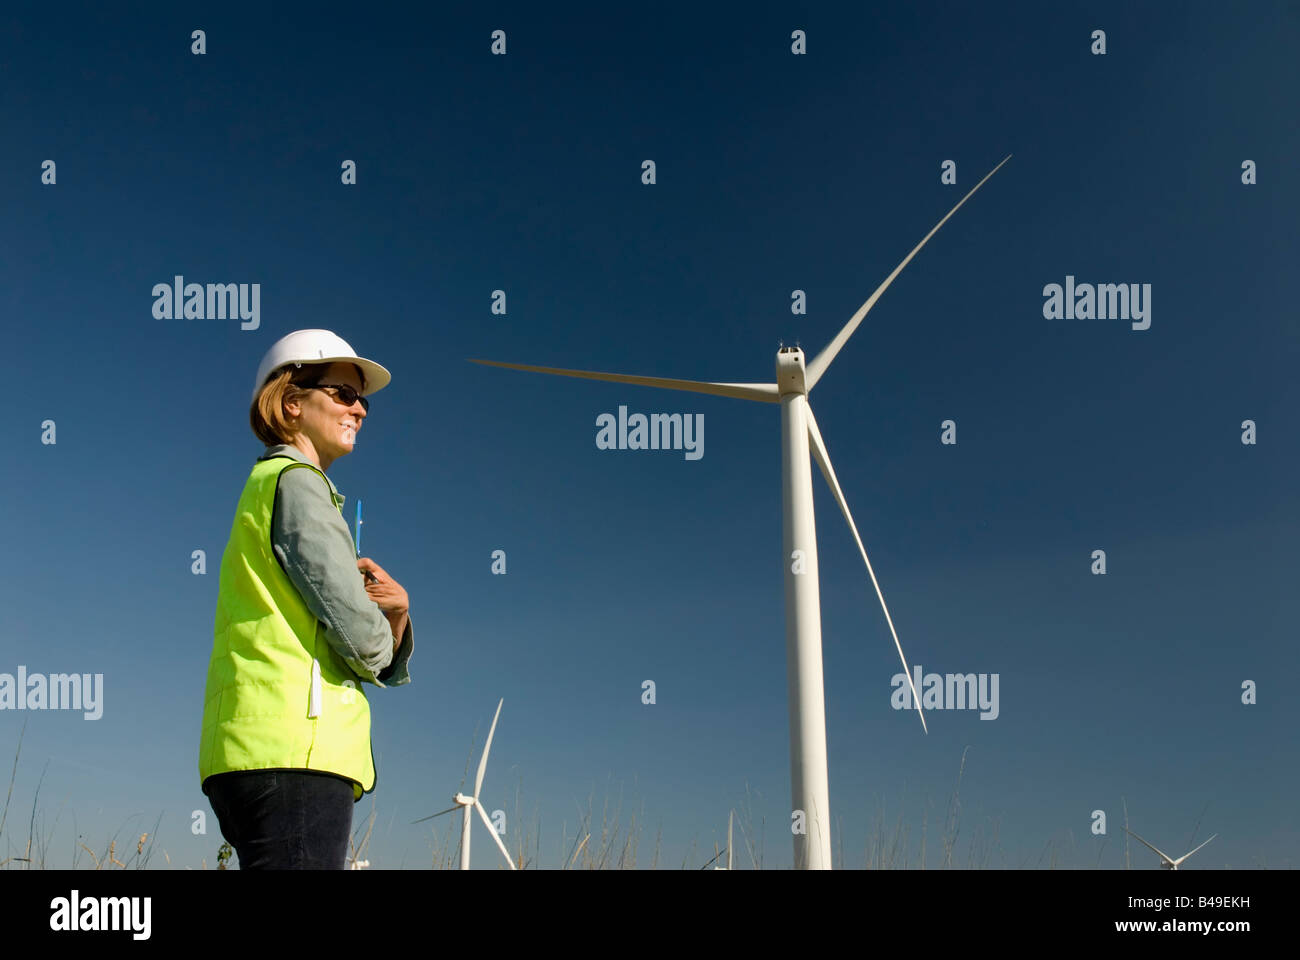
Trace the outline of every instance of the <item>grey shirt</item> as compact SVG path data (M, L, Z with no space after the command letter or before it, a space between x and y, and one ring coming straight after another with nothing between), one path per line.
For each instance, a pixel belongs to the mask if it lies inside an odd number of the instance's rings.
M364 589L364 577L356 564L357 556L353 536L339 510L345 499L326 475L324 485L315 470L288 467L280 474L272 519L272 548L284 570L322 626L326 639L361 680L383 687L409 684L408 664L413 648L413 626L410 615L395 659L391 625ZM302 451L291 445L269 446L259 460L285 456L316 467Z

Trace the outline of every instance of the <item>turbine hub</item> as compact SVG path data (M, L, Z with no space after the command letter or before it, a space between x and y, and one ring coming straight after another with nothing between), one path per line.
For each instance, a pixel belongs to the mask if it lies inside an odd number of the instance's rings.
M806 381L805 359L803 351L797 346L782 346L776 355L776 375L778 391L781 396L788 394L807 394Z

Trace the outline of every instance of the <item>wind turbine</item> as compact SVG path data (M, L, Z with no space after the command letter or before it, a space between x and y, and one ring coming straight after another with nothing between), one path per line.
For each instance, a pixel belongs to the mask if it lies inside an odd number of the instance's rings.
M491 726L477 771L473 796L467 796L457 791L453 798L455 806L413 822L418 823L461 809L463 813L460 870L470 870L470 848L472 812L476 809L512 870L517 869L507 850L487 815L479 800L479 796L486 769L488 757L495 729L504 699L499 704Z
M924 730L928 732L915 686L880 588L838 482L807 397L868 312L892 282L942 225L1010 158L1009 154L955 205L890 274L833 339L807 366L801 348L782 346L776 355L776 383L720 383L607 373L480 360L471 362L513 369L781 404L783 533L788 689L791 746L792 819L802 810L805 832L794 834L794 866L809 869L831 869L831 850L817 554L809 448L849 525L875 587L901 659Z
M1177 870L1180 864L1193 854L1206 845L1217 836L1217 833L1192 850L1176 860L1169 857L1161 851L1132 831L1125 828L1127 832L1161 857L1161 866L1170 870Z

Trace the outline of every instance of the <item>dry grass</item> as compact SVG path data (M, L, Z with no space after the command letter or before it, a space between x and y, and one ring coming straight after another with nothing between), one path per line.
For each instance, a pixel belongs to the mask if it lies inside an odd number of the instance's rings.
M118 857L118 835L123 827L111 838L102 854L97 854L78 837L72 868L77 869L80 859L80 851L84 850L89 855L97 870L115 867L122 869L146 869L153 855L157 829L162 817L161 812L152 830L139 835L134 852L124 861ZM47 761L35 790L26 841L22 857L11 855L0 860L0 869L12 863L23 863L26 869L46 869L46 860L54 830L58 823L59 815L47 835L38 826L37 804L48 767ZM3 838L26 726L26 720L19 737L4 807L0 815L0 838ZM170 867L170 857L166 858Z
M644 804L624 817L624 793L621 784L613 810L608 786L597 824L593 788L585 809L579 804L573 833L564 821L557 849L559 870L660 869L662 825L658 827L648 865L640 851L645 819ZM930 804L922 805L920 856L914 863L903 802L887 837L885 807L880 805L867 839L862 866L868 869L927 869L927 835ZM120 842L120 828L98 852L77 836L72 869L82 868L83 852L95 869L147 869L154 854L162 813L151 830L139 834L133 844ZM746 783L744 804L727 813L734 816L732 868L764 869L765 818L755 831L750 787ZM541 868L541 831L535 808L530 822L521 815L522 777L516 787L513 823L522 825L503 837L516 870ZM45 869L53 828L45 835L36 810L45 775L44 769L36 789L22 853L0 858L0 869ZM962 832L961 786L969 747L962 752L953 791L945 813L939 868L948 869L961 866L958 848ZM459 868L461 817L450 815L431 832L431 866L435 869ZM964 866L970 869L990 868L995 851L1007 867L995 822L978 825L970 836ZM377 817L374 794L369 813L350 838L347 868L359 869L371 866L368 852ZM1036 862L1018 864L1022 867L1057 869L1075 852L1073 832L1067 830L1048 839ZM711 852L698 850L695 841L678 866L682 869L726 868L728 850L715 842ZM19 738L0 822L0 838L4 838L26 724ZM838 869L853 868L844 859L842 819L837 819L838 846L835 865ZM234 851L222 842L216 854L217 869L226 869ZM472 836L478 843L493 846L477 816ZM498 853L494 857L496 868L506 869ZM720 830L725 839L726 816L720 818ZM165 850L161 852L170 868L171 860ZM205 857L200 869L208 869Z
M906 803L900 803L900 812L889 837L885 833L885 813L883 807L878 811L873 832L868 836L865 853L865 869L930 869L927 854L930 802L923 803L919 859L914 865L911 861L910 828L906 823L903 812ZM962 826L960 790L969 747L965 747L961 756L955 785L945 813L939 869L951 869L960 865L955 857ZM998 839L998 822L993 821L989 824L979 824L972 835L964 867L968 869L988 869L995 849L1002 852ZM837 868L845 868L842 851Z

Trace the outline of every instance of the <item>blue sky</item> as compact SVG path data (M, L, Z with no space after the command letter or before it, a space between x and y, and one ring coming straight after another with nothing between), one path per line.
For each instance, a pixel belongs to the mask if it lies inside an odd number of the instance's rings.
M328 327L392 372L352 453L328 470L349 505L364 500L363 549L407 587L416 631L411 685L371 693L378 774L371 864L427 869L448 828L410 822L448 805L501 697L505 698L482 801L507 813L509 846L528 829L543 867L561 864L588 803L636 816L638 864L702 866L725 839L728 809L749 807L767 867L790 866L790 778L782 579L779 410L777 406L481 367L467 357L702 380L769 381L780 342L817 353L933 224L1000 159L1015 155L929 242L872 311L809 398L910 661L928 671L998 674L999 717L936 709L927 723L889 706L898 655L851 535L815 470L831 801L837 862L863 867L880 819L889 838L902 817L910 864L939 865L943 824L965 747L955 865L1123 867L1122 821L1174 856L1219 833L1188 866L1294 866L1298 854L1295 540L1296 260L1296 4L888 6L880 10L772 3L743 13L688 5L618 10L510 7L430 14L326 6L4 12L0 19L1 317L14 358L0 484L9 547L0 558L0 671L103 673L104 715L0 711L0 765L27 727L0 856L22 855L33 803L51 867L70 864L80 834L96 852L154 829L173 866L212 865L221 839L197 778L197 740L221 556L243 481L262 448L246 424L253 374L267 346L294 328ZM628 412L703 414L705 454L597 449L596 417ZM260 321L154 319L152 288L180 273L190 283L260 283ZM1045 320L1043 286L1076 282L1151 284L1151 328L1116 319ZM482 824L475 826L474 866L497 865ZM1106 838L1089 833L1096 809L1110 818ZM807 31L807 55L790 53L792 30ZM191 835L192 810L208 814L208 834ZM190 54L193 29L206 30L207 54ZM507 31L507 55L489 53L496 28ZM344 160L357 162L357 185L339 183ZM490 573L495 549L507 551L507 575ZM1094 549L1107 551L1106 575L1090 573ZM807 315L791 314L794 289L807 292ZM957 444L939 443L945 419L957 422ZM189 572L196 549L207 551L207 575ZM956 161L957 185L940 183L943 161ZM1242 161L1256 162L1258 183L1241 184ZM41 184L43 161L57 163L57 185ZM1100 27L1108 53L1088 52Z

